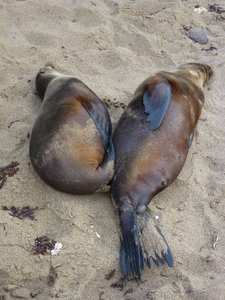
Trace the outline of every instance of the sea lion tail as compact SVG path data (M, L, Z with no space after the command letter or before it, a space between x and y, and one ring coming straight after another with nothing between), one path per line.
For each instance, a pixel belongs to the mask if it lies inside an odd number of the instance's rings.
M144 263L145 261L149 269L151 268L151 258L158 267L159 263L164 264L165 260L169 267L173 267L174 263L172 254L170 248L161 231L157 225L155 225L152 219L146 211L139 215L136 215L134 208L129 207L129 209L120 213L121 238L120 253L120 263L122 271L125 275L133 274L133 276L137 276L140 281L141 277L141 270L144 269Z
M122 271L125 275L130 275L130 273L137 276L139 280L141 277L141 271L144 267L144 258L142 248L140 242L139 235L139 231L137 225L136 212L132 206L131 211L123 211L120 215L120 223L122 238L121 236L120 255L120 263Z
M174 267L174 262L171 250L165 238L160 229L154 222L147 209L146 211L139 215L137 220L139 231L140 239L140 243L144 253L144 258L146 262L149 269L151 268L151 258L156 265L159 266L159 263L164 264L165 261L169 267Z

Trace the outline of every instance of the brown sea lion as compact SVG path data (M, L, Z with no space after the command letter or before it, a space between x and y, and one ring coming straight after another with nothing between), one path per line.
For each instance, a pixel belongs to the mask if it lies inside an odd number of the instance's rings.
M149 229L149 235L144 233L149 224L149 217L146 211L147 206L154 196L171 184L179 174L185 162L196 124L199 118L204 101L203 85L212 75L213 71L208 65L192 63L181 65L175 73L165 72L160 72L153 76L146 79L137 89L132 100L124 112L117 125L113 138L116 156L115 173L112 185L112 195L118 208L121 234L120 262L123 273L128 274L132 273L140 279L141 271L144 267L144 260L150 269L152 258L156 265L165 261L171 268L173 264L173 257L169 247L159 228L155 226ZM151 244L151 249L147 245Z
M30 141L30 156L32 164L39 175L44 181L56 189L67 193L78 194L89 194L110 189L108 184L111 180L114 172L114 152L111 135L111 123L109 114L105 105L91 89L75 77L63 75L59 73L51 66L47 66L39 71L36 77L36 87L38 95L43 99L39 115L33 128Z

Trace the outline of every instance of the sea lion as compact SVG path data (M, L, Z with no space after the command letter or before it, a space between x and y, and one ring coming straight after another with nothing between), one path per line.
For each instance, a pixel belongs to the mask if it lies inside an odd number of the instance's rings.
M147 206L154 196L171 184L179 174L185 162L196 124L199 118L204 101L203 85L211 77L213 72L210 66L202 64L191 63L181 65L175 73L160 72L153 76L146 79L136 90L133 98L122 115L116 127L113 138L116 157L115 172L111 190L113 198L117 206L120 223L121 238L120 255L120 262L123 273L128 275L131 273L141 279L141 271L144 267L144 260L150 269L152 258L156 265L165 261L171 268L173 264L173 257L169 247L159 228L152 223L146 211ZM148 224L153 227L148 229L148 236L146 230Z
M114 163L115 157L111 134L111 123L108 111L104 103L99 99L97 95L80 80L72 76L63 75L58 72L51 66L47 66L38 72L36 79L36 89L38 94L43 100L39 115L33 128L30 140L30 157L33 166L41 178L52 187L63 192L74 194L91 194L97 192L105 191L110 188L108 184L111 180L114 172Z

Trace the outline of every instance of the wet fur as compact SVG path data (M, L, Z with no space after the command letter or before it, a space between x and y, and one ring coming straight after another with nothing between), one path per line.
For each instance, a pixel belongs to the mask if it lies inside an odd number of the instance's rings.
M111 121L107 110L103 102L81 81L71 76L66 76L59 73L50 67L39 70L36 79L36 86L38 94L43 100L39 115L33 128L30 141L30 155L32 164L39 175L44 181L56 189L65 192L75 194L90 194L105 189L109 182L112 178L114 170L114 151L111 138Z
M204 103L203 84L212 76L212 71L210 67L206 65L194 64L187 64L182 66L175 73L165 72L160 72L153 76L146 79L136 90L133 99L129 104L119 121L114 133L113 140L116 156L115 176L112 185L112 195L118 207L121 231L121 266L124 273L128 274L132 273L140 278L143 265L143 256L145 256L145 260L149 266L148 254L144 253L141 246L141 232L137 225L136 214L144 215L146 207L154 196L164 189L174 181L180 172L185 162L188 153L190 137L193 133L200 115L202 107ZM171 95L170 102L161 125L155 130L150 130L145 107L143 101L143 96L147 89L163 81L167 79L171 88ZM167 248L155 254L159 257L158 262L166 260L169 266L173 266L173 259L167 242Z

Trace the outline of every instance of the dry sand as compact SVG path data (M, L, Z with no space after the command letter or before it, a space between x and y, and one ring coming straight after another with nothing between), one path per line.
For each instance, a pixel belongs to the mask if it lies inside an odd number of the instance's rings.
M214 19L219 15L214 12L194 13L195 4L208 8L209 1L185 1L141 0L125 1L93 0L89 1L77 0L0 0L0 7L0 113L0 166L5 166L12 161L20 162L20 171L13 177L9 178L0 191L0 205L40 207L35 214L37 221L14 218L7 212L0 210L0 299L32 299L30 293L37 299L99 299L103 300L132 299L197 299L220 300L225 299L225 184L224 180L225 160L225 21ZM175 261L175 267L170 269L166 266L144 270L141 285L134 281L128 281L123 290L110 286L122 276L119 265L119 240L114 212L109 195L75 196L58 192L45 184L38 176L30 164L28 131L30 132L40 109L41 101L35 94L34 79L37 72L48 62L53 62L59 71L76 76L82 80L102 98L128 103L136 87L148 76L159 70L171 70L183 62L202 62L210 64L214 69L215 75L205 90L206 102L201 116L206 121L199 121L193 143L184 168L176 181L149 204L154 214L159 216L158 222L171 247ZM58 256L32 256L30 253L35 237L45 235L62 243L63 247ZM204 28L209 40L207 45L196 44L188 38L182 25ZM55 284L50 288L47 284L51 262L58 274ZM114 126L122 113L122 109L111 108L110 112ZM116 275L108 282L104 275L116 268ZM218 49L213 51L200 51L212 45ZM217 235L219 240L215 251L212 247ZM225 6L224 0L217 0L218 5ZM13 120L19 121L8 127Z

